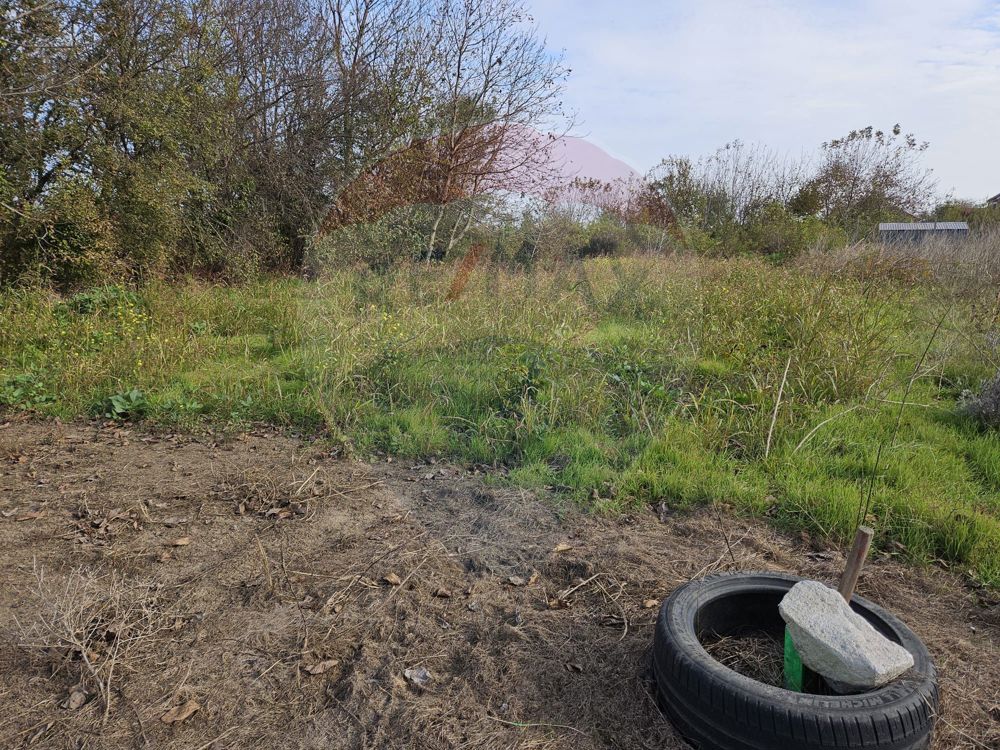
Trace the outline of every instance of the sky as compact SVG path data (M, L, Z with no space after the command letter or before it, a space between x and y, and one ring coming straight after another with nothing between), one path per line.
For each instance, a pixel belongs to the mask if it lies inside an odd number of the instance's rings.
M821 143L868 125L888 130L896 123L932 145L923 157L937 180L940 194L978 200L1000 193L1000 0L616 0L526 0L540 31L571 69L564 102L577 118L572 134L582 136L644 173L667 155L705 155L734 139L763 144L794 157L814 153Z

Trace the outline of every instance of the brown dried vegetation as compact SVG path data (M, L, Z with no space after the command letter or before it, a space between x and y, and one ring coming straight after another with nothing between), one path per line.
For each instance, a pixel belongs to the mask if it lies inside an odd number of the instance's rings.
M842 553L818 539L785 537L752 519L708 512L595 518L561 505L559 498L491 487L473 472L448 466L357 465L328 457L321 448L269 433L222 440L17 420L0 428L0 565L0 622L9 623L0 650L0 746L59 748L484 748L684 748L648 691L646 672L657 602L690 577L735 568L786 570L832 582L843 564ZM859 591L901 615L929 645L940 671L943 700L936 749L995 747L1000 738L1000 675L988 668L1000 658L1000 605L991 591L970 589L946 570L918 571L884 555L870 562ZM108 529L100 534L81 533L80 507L89 508L87 527Z

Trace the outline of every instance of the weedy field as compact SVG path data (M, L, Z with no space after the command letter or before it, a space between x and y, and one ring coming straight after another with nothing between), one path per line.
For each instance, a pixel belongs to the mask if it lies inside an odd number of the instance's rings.
M984 585L1000 585L1000 436L970 416L963 403L999 366L995 337L1000 305L995 289L938 275L929 264L868 254L777 266L755 259L716 261L693 257L601 259L521 272L483 263L469 274L454 267L401 266L382 273L340 270L316 281L272 280L236 288L195 283L146 286L133 291L108 286L66 298L38 290L5 292L0 299L0 403L62 417L88 415L197 429L267 423L325 437L339 451L358 456L442 457L492 467L494 480L514 486L547 487L595 510L624 511L653 503L669 510L714 502L834 541L847 541L861 517L875 525L882 550L916 562L939 562Z

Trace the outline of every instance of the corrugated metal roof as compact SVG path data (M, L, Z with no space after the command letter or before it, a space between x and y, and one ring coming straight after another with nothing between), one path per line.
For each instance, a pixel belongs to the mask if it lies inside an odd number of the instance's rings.
M942 231L969 230L968 222L919 222L915 223L879 223L879 231L933 231L937 230Z

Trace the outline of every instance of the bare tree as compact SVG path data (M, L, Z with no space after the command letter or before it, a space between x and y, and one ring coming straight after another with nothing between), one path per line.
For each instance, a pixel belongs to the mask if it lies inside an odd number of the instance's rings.
M932 205L936 186L930 171L921 166L920 157L929 146L928 142L918 142L913 134L904 134L897 123L888 134L869 126L823 144L822 160L814 177L803 186L798 201L812 208L822 217L846 230L851 235L857 237L869 234L880 220L913 218L921 214Z
M561 86L567 72L558 58L552 56L530 23L526 9L519 0L502 0L486 3L469 0L439 0L434 13L440 44L432 63L435 104L433 161L426 166L433 176L432 199L437 208L428 235L426 258L446 257L472 224L477 203L470 201L464 211L459 211L442 237L447 205L457 199L493 191L527 189L529 180L541 178L541 171L550 160L548 141L533 129L559 113Z

